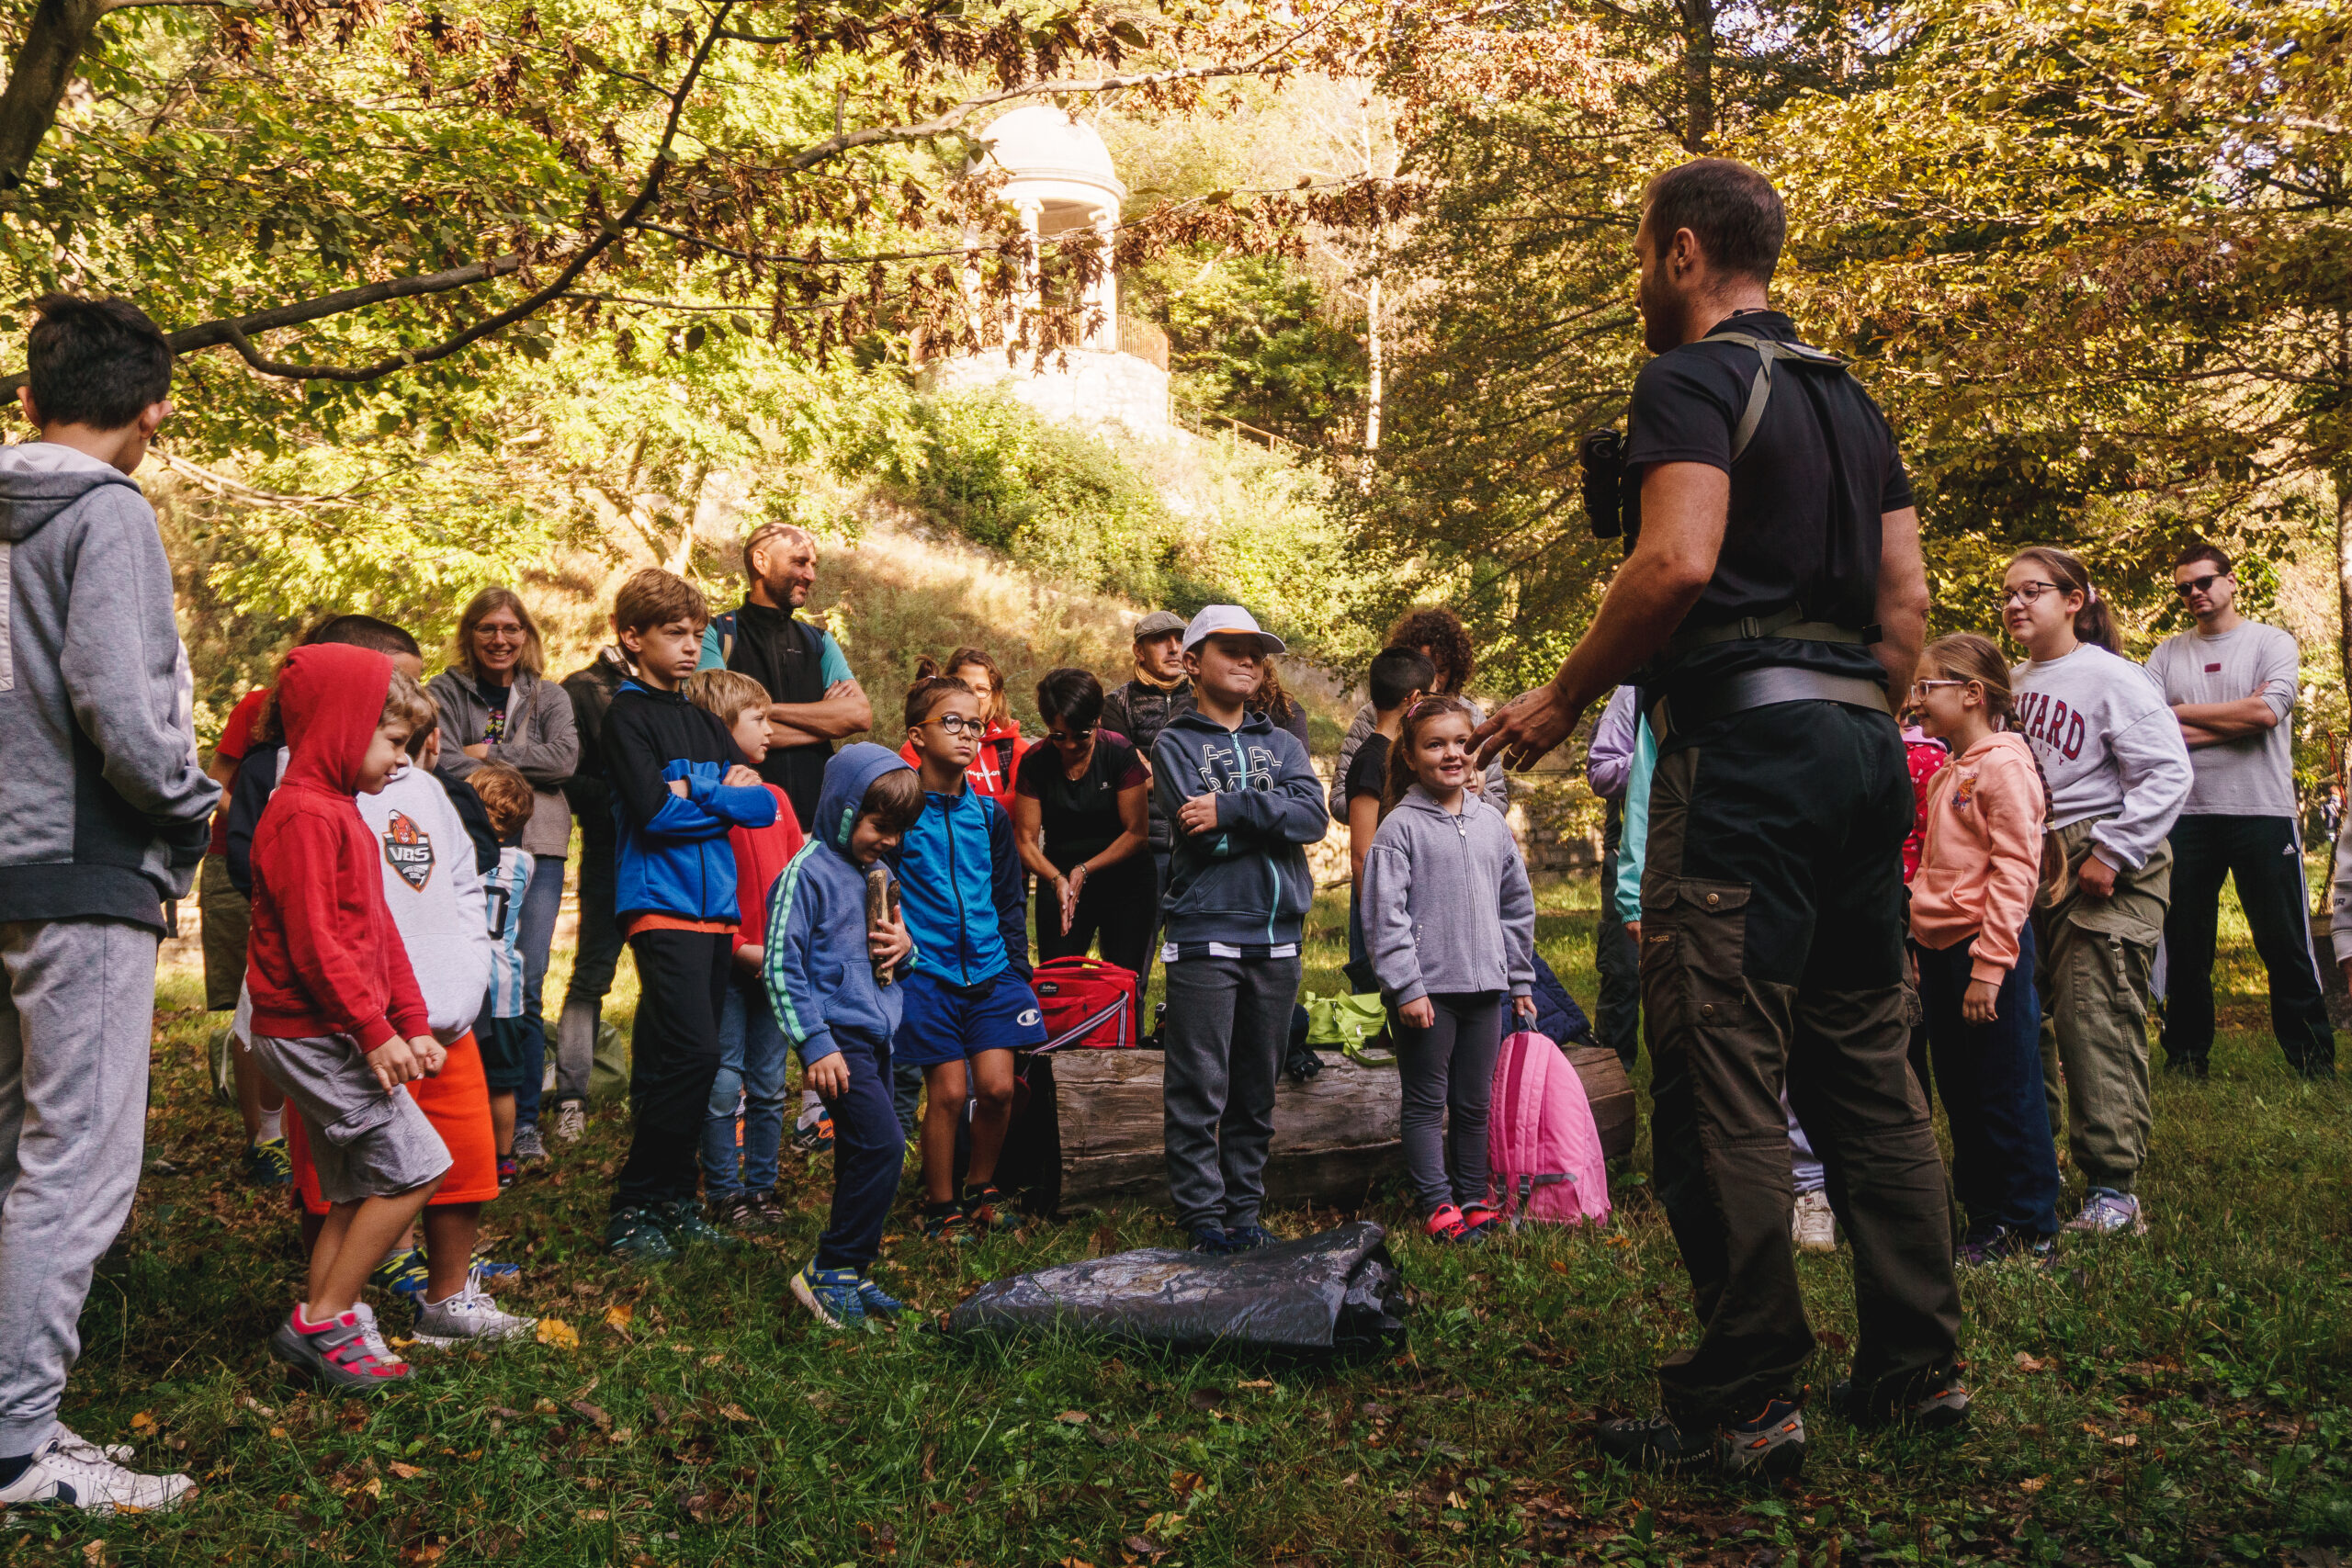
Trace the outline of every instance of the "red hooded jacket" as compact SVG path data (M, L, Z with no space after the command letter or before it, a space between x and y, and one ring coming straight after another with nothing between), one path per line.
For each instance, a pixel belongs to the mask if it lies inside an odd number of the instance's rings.
M277 1039L347 1035L368 1053L394 1039L430 1034L429 1014L383 897L379 846L354 804L359 771L379 725L394 667L385 654L344 645L316 645L294 650L277 686L277 705L290 755L284 776L255 827L251 860L254 878L248 972L254 1032Z

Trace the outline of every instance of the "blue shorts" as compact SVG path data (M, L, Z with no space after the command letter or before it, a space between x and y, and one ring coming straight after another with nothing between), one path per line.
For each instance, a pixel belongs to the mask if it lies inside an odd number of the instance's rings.
M923 1067L960 1060L991 1050L1032 1049L1046 1040L1040 1005L1030 987L1010 970L970 988L960 987L918 970L903 979L903 1019L892 1040L893 1064Z

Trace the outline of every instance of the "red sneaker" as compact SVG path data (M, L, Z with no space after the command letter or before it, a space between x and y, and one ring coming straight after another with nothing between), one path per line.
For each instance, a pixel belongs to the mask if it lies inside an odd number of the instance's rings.
M1462 1212L1462 1219L1465 1233L1465 1238L1481 1237L1501 1221L1500 1212L1489 1204L1480 1201L1466 1206Z
M1453 1204L1448 1203L1440 1206L1425 1222L1425 1233L1430 1240L1442 1244L1453 1244L1464 1240L1468 1233L1463 1212Z
M397 1386L409 1379L413 1372L407 1362L388 1359L372 1348L368 1329L356 1310L347 1311L322 1325L307 1321L298 1306L273 1334L269 1347L273 1356L292 1369L306 1371L323 1385L357 1390L375 1390Z

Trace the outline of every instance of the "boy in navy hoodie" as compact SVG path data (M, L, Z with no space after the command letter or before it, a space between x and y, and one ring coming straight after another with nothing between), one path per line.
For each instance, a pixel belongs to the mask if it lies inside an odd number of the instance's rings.
M885 747L861 742L845 748L827 761L808 839L775 882L766 920L763 972L773 1011L802 1058L805 1082L820 1095L835 1127L831 1216L811 1261L792 1280L793 1295L827 1326L860 1325L872 1317L895 1317L903 1308L868 1278L903 1165L903 1135L890 1093L891 1038L901 1022L904 987L892 982L914 945L903 919L869 921L867 880L926 809L918 774Z
M918 947L893 1047L901 1061L923 1069L926 1095L922 1137L925 1235L951 1243L1012 1220L993 1178L1014 1099L1013 1051L1044 1043L1043 1012L1030 987L1025 879L1008 814L991 798L965 782L987 723L979 698L959 680L933 676L918 681L907 694L905 717L926 802L905 840L899 863L907 923ZM959 1201L953 1175L956 1138L968 1097L973 1103L966 1190Z
M1298 739L1242 705L1259 688L1267 660L1285 648L1239 606L1211 605L1192 620L1182 645L1194 706L1170 721L1153 748L1154 791L1176 833L1164 906L1162 961L1166 972L1165 1138L1170 1195L1180 1222L1193 1233L1194 1251L1215 1253L1249 1250L1271 1239L1259 1224L1276 1082L1301 976L1299 940L1314 886L1303 846L1322 840L1329 823L1322 788Z
M707 613L700 591L673 573L648 568L625 581L613 613L621 645L636 665L607 709L601 740L617 829L616 922L628 939L642 987L632 1038L633 1142L617 1180L605 1241L608 1253L632 1261L660 1261L689 1244L732 1242L699 1212L696 1157L708 1096L719 1066L718 1022L738 922L737 871L728 835L735 827L764 827L775 821L777 802L752 770L740 763L729 730L718 718L689 704L679 689L695 670Z

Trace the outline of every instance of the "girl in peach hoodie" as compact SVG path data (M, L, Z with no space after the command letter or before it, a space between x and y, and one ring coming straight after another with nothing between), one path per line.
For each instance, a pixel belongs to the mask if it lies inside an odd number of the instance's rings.
M2013 701L2007 663L1993 642L1972 633L1940 637L1923 650L1912 694L1927 733L1948 742L1953 757L1928 786L1921 861L1910 888L1912 937L1919 949L1920 985L1935 1075L1954 1142L1953 1186L1969 1217L1958 1260L1982 1266L2021 1252L2039 1255L2056 1233L2059 1179L2041 1078L2031 907L2041 886L2048 791L2028 742L2004 728Z

